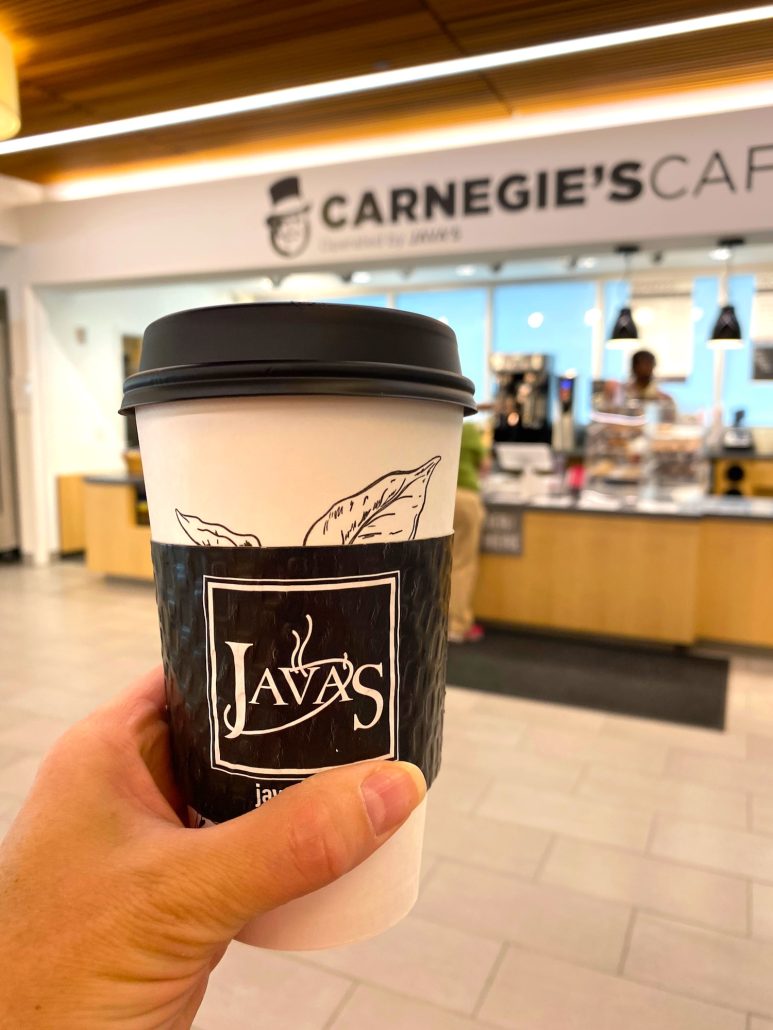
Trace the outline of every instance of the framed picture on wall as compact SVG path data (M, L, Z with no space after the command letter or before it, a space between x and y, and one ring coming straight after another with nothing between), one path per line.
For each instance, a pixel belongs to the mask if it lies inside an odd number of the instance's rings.
M693 352L694 342L692 293L685 289L678 292L655 291L651 290L635 290L632 298L633 316L639 332L637 347L651 351L657 359L657 374L660 379L673 382L684 381L690 376L693 366Z
M773 339L765 341L755 341L753 351L753 379L765 381L773 380Z
M122 347L123 374L125 379L139 371L142 337L135 335L123 335L121 339ZM139 441L137 432L136 419L133 413L129 413L124 420L127 449L134 449L139 447Z
M752 376L754 380L765 381L773 380L773 290L767 289L758 289L754 297L752 310L751 329L751 335L753 358L753 369Z

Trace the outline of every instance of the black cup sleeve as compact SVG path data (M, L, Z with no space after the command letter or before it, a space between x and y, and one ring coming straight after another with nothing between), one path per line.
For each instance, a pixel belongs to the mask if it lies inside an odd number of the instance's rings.
M406 760L418 765L431 785L440 766L452 537L397 543L283 548L188 546L153 542L152 549L175 774L189 806L215 822L240 815L315 772L354 762L380 758Z

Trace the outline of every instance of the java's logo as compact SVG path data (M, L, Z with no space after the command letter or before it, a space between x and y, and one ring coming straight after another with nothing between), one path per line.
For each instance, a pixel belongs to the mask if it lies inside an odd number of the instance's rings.
M232 773L297 779L324 769L363 760L398 757L400 572L396 570L370 574L308 579L203 577L207 628L208 702L210 718L212 767Z
M352 711L353 730L369 730L378 722L384 712L384 699L381 690L372 685L377 682L382 685L384 674L383 662L362 664L355 667L345 651L339 656L305 660L305 651L313 632L313 618L306 614L307 632L302 642L296 630L291 631L295 644L288 666L265 666L256 682L247 683L246 658L253 645L249 643L225 641L234 658L235 676L234 704L225 707L223 720L227 729L226 738L233 739L242 735L259 736L280 733L316 717L332 704L351 702L350 689L354 695L369 698L373 705L368 721L361 720L357 711ZM287 709L280 721L268 726L246 729L248 705L282 707ZM371 687L362 681L367 672Z
M289 258L297 257L305 250L310 240L311 228L309 213L311 204L303 202L298 176L288 176L274 183L269 190L273 209L266 220L272 247L279 255Z

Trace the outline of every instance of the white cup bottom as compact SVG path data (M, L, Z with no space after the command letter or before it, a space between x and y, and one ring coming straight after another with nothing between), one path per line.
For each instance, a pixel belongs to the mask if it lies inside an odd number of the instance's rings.
M418 896L426 807L426 798L400 829L377 851L357 867L330 885L255 918L246 925L236 939L243 943L268 949L294 951L331 948L370 938L393 926L410 912Z

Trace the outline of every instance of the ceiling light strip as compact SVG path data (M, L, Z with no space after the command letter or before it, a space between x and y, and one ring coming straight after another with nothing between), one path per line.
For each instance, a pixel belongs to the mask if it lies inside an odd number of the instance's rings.
M16 153L133 133L323 99L348 95L539 61L557 57L666 38L689 33L723 28L773 19L773 4L631 29L611 32L585 37L355 76L275 90L262 93L19 138L0 143L0 155Z

